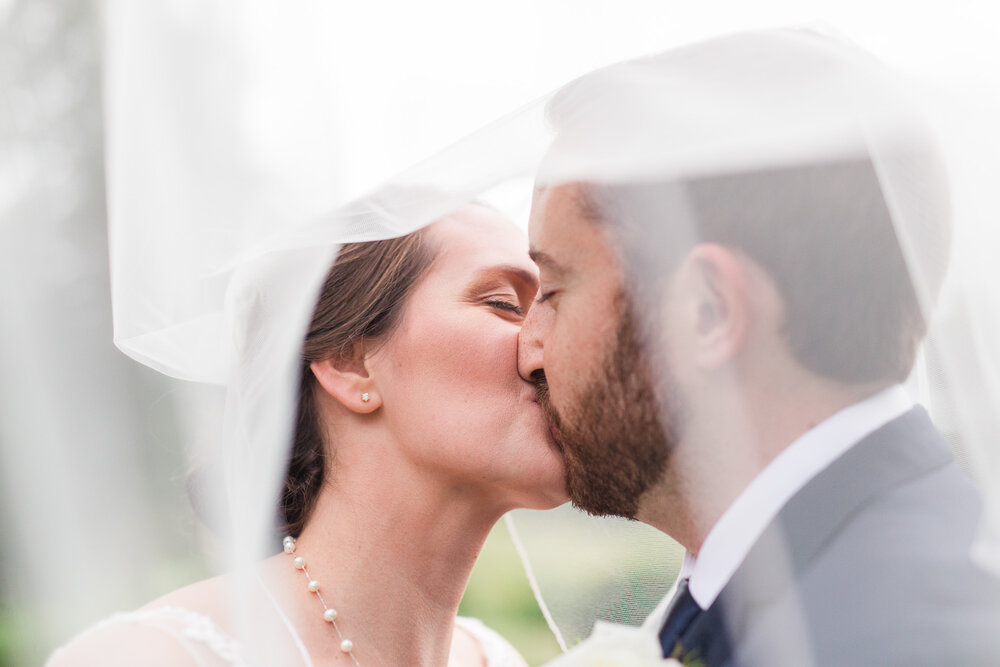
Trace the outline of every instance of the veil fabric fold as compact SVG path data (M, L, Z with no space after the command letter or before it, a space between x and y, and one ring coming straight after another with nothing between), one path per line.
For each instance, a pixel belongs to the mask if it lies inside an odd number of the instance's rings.
M694 40L730 31L802 20L782 3L683 20L690 7L667 3L626 3L625 11L656 13L631 46L607 47L596 33L560 52L557 29L607 10L592 2L569 18L560 3L541 3L537 41L573 63L541 73L526 86L527 56L509 56L519 74L494 90L471 81L469 91L486 95L474 121L428 135L451 145L371 189L390 170L414 156L369 132L360 147L350 125L374 113L389 127L394 115L408 112L384 102L401 80L360 83L366 56L331 58L322 46L351 20L313 2L276 12L255 4L169 2L155 4L108 0L102 12L106 174L115 344L129 357L172 378L212 385L184 417L198 429L192 460L219 459L224 471L202 502L226 523L212 552L217 568L239 570L274 550L274 506L287 460L301 341L322 279L342 243L392 237L418 229L470 200L484 201L525 225L534 188L578 181L614 184L689 178L866 155L874 165L930 331L907 389L925 405L987 497L988 507L974 555L985 567L1000 568L1000 352L1000 310L995 253L1000 244L995 184L1000 177L999 61L982 21L966 20L939 26L951 49L929 50L927 33L898 26L898 8L867 3L817 3L814 14L829 16L870 52L828 29L794 29L733 33L707 46ZM647 526L619 519L595 519L565 506L553 512L516 511L510 516L551 624L568 647L588 635L596 618L638 625L668 591L683 556L675 542ZM952 242L947 277L939 292L926 281L935 269L925 260L920 184L900 148L915 140L939 152L946 173L952 214ZM392 166L353 174L350 156L381 152L393 154ZM596 70L549 94L539 93L597 66L639 50L664 52ZM253 628L239 637L251 646L271 641L267 629ZM456 142L454 138L527 99L534 100ZM71 476L58 474L51 481L53 495L74 487ZM433 72L404 91L415 99L422 84L434 94ZM386 77L404 53L370 65ZM932 25L933 18L914 8L914 25ZM468 26L454 26L468 47Z
M120 347L140 360L185 378L222 378L228 385L224 460L241 462L229 475L227 506L242 508L237 553L246 565L266 547L268 498L261 488L276 488L285 453L281 445L289 428L296 347L318 283L338 243L399 235L428 224L467 200L484 200L522 219L533 188L576 182L608 184L678 180L863 158L873 163L924 315L935 324L910 387L948 426L957 447L996 507L997 460L991 449L996 437L997 364L991 342L996 325L995 305L983 300L989 269L965 261L968 239L982 236L992 202L970 196L960 183L952 194L957 248L939 308L936 283L949 244L926 236L927 181L920 179L923 157L943 142L946 168L953 182L975 165L995 159L971 132L949 137L932 122L944 105L933 87L913 83L843 37L811 28L738 33L597 70L526 106L396 176L380 188L312 221L290 222L254 239L214 233L205 218L184 229L155 221L199 249L186 269L156 276L157 287L192 296L155 300L157 292L136 279L123 280L131 262L149 277L156 258L144 258L131 238L138 215L116 206L116 323ZM555 630L570 645L587 635L595 618L638 625L667 591L680 563L677 544L650 528L622 520L587 518L565 507L553 513L516 512L512 519ZM978 553L997 566L995 516L985 519ZM181 242L156 241L149 246L157 257L172 256ZM228 242L230 260L212 263L213 240ZM139 327L137 313L167 315L166 321ZM696 234L696 219L670 220ZM116 189L128 191L128 174L121 174ZM142 307L129 311L131 297L143 299Z

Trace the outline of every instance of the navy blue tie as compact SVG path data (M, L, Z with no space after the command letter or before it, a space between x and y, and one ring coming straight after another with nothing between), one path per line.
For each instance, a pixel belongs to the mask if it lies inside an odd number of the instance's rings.
M660 641L664 656L669 658L673 653L677 642L693 621L702 611L690 593L687 579L683 579L679 585L676 593L670 605L665 622L660 632Z

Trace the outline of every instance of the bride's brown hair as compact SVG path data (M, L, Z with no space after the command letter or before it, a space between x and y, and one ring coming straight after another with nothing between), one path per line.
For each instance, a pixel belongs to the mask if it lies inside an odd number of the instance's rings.
M309 517L330 467L327 444L316 405L315 389L317 382L310 368L312 362L352 355L356 341L362 340L374 343L384 341L398 321L410 289L428 269L433 259L424 231L420 230L402 237L369 242L344 244L325 280L302 349L302 359L296 426L290 459L280 500L280 516L284 535L298 536Z

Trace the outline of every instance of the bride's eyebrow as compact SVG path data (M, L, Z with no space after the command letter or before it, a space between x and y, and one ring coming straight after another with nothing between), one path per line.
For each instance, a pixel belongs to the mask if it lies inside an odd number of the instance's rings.
M485 290L511 285L519 294L523 291L533 294L538 288L538 279L533 273L521 267L514 265L497 265L483 268L476 272L465 290L466 296L473 298Z

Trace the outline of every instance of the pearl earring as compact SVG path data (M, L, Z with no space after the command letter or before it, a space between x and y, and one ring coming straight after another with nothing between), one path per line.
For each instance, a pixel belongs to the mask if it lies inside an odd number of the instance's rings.
M362 393L361 398L362 401L366 403L370 401L370 398L369 393L365 392L366 393Z

